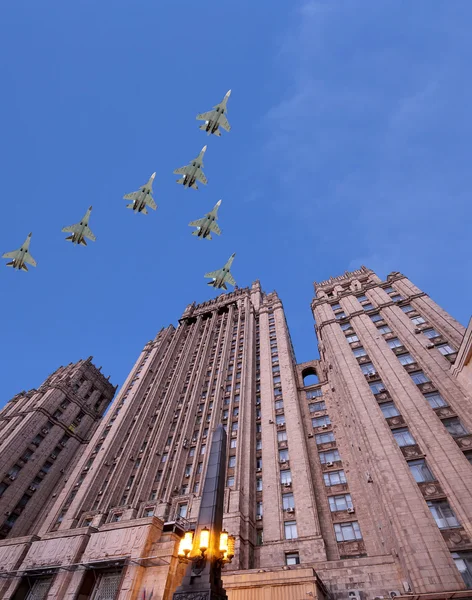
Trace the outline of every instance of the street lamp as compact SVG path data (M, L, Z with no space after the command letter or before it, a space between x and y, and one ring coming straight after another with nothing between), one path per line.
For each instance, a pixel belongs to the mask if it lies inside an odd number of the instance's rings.
M200 553L193 553L195 539L193 531L187 531L181 539L178 550L178 558L180 562L188 563L189 562L200 563L200 568L207 558L205 555L210 545L210 530L205 526L200 532L199 542L197 546ZM234 556L235 541L235 537L231 535L224 529L220 534L219 545L218 547L219 553L215 552L214 557L221 566L227 563L231 563Z

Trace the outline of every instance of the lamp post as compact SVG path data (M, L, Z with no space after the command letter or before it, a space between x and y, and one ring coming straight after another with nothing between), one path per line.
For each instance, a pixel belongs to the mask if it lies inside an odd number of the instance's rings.
M234 555L234 548L235 538L222 529L226 460L226 447L227 437L223 425L219 424L213 434L207 470L195 533L188 531L181 540L178 552L179 560L188 563L182 584L178 587L173 596L173 600L227 600L227 596L222 584L221 575L221 569L224 564L231 562Z

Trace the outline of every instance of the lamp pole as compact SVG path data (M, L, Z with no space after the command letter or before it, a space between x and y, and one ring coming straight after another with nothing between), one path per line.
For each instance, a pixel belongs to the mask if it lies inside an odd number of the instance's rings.
M234 554L234 538L222 530L225 481L227 436L224 427L220 423L213 433L206 475L195 533L187 532L181 541L179 549L179 559L188 563L182 583L174 593L173 600L228 600L221 579L221 568L226 562L230 562Z

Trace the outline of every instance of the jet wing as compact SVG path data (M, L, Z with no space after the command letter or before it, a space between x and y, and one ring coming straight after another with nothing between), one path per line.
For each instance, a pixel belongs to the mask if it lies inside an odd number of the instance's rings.
M216 279L219 275L221 271L222 270L215 270L217 271L210 272L204 275L205 278L214 278Z
M73 233L78 233L79 231L79 226L76 224L66 227L65 227L60 231L64 232Z
M207 219L203 218L198 220L193 221L188 224L189 226L198 227L202 227Z
M221 231L217 223L216 222L212 222L210 226L211 232L212 230L215 234L220 235L221 233Z
M214 111L211 111L197 115L196 120L204 120L208 121L213 117L214 113Z
M190 174L192 167L191 167L188 165L185 166L180 168L179 168L173 171L174 174L186 175Z
M33 258L29 252L26 252L24 255L24 262L36 267L37 265L36 261Z
M13 251L5 253L2 256L2 258L8 258L15 259L17 256L19 251L17 250L18 251Z
M139 192L135 192L127 194L122 198L128 200L133 200L133 201L137 199L138 197Z
M196 179L206 185L207 183L207 179L202 170L200 169L198 169L196 175Z
M226 275L225 280L226 283L227 281L230 285L235 286L236 284L236 282L230 272L229 271Z
M225 115L221 115L220 120L219 118L218 124L221 128L228 132L231 130L231 127Z
M86 226L83 233L84 236L93 241L96 241L96 237L95 236L92 232L90 228L87 226Z
M147 196L145 201L148 206L154 210L158 209L157 208L157 206L154 200L150 194Z

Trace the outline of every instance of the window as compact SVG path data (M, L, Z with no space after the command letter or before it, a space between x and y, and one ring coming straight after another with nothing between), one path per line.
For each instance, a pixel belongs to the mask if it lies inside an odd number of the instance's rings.
M367 303L363 305L363 308L366 312L367 311L374 309L374 307L371 303Z
M143 516L146 517L152 517L154 514L154 508L146 508L144 511Z
M322 392L321 389L316 389L314 390L306 391L306 397L307 399L311 399L316 397L320 397L322 396Z
M186 518L187 516L188 504L186 503L182 504L180 504L178 505L178 509L177 516L182 518Z
M330 511L333 512L340 511L344 511L349 508L353 509L353 506L350 494L344 494L340 495L331 496L327 499L329 500Z
M284 525L285 539L295 539L298 537L297 532L296 521L285 521Z
M155 500L157 497L157 490L152 490L149 497L149 501Z
M231 456L229 457L228 466L230 468L234 468L236 464L236 456Z
M280 450L279 451L279 460L280 462L289 460L289 454L288 449L282 449Z
M440 529L445 529L453 527L460 527L460 524L457 519L454 513L449 504L446 500L439 500L437 501L428 501L427 504L437 524Z
M283 409L283 400L279 400L275 401L275 409L278 410Z
M256 450L261 450L262 448L262 440L256 440Z
M161 462L164 463L167 461L168 455L167 453L164 453L161 458Z
M256 545L261 546L259 545L263 545L263 530L261 529L257 529L256 532Z
M236 438L232 438L230 442L230 448L236 448L237 446L237 440Z
M469 434L464 426L456 416L452 418L444 419L442 421L448 432L454 437L458 437Z
M280 480L281 484L288 484L290 485L292 481L291 476L291 471L289 470L284 470L280 471Z
M348 321L347 323L341 324L341 330L344 331L345 331L351 328L351 325Z
M229 414L229 411L227 410L223 410L223 414L222 417L223 419L227 419Z
M386 389L382 381L377 381L379 382L370 383L369 386L371 390L374 395L378 394L386 390Z
M372 315L370 315L371 320L375 323L376 322L383 320L382 316L378 313Z
M421 371L417 371L415 372L410 374L411 377L414 383L418 385L424 383L430 382L430 379Z
M466 585L467 589L472 589L472 552L462 552L460 553L452 553L452 557Z
M231 476L227 478L227 484L226 482L227 487L233 487L235 482L235 480L234 476Z
M407 428L401 428L399 429L393 430L393 435L399 446L402 447L414 445L416 443L413 437Z
M349 523L345 523L335 524L334 527L336 536L336 540L339 542L345 541L358 540L362 538L358 522L351 522Z
M456 352L449 344L445 343L445 344L438 345L437 348L444 356L447 356Z
M387 342L388 346L392 349L399 347L400 347L403 345L398 338L394 338L387 340Z
M341 309L341 307L339 303L338 303L331 305L333 311Z
M203 462L199 462L197 465L197 473L200 474L202 473L203 469Z
M258 516L262 516L263 514L263 503L262 501L258 501L257 503L256 501L256 515Z
M367 353L363 347L359 347L352 350L354 356L357 358L365 356L367 356Z
M238 429L238 422L233 422L232 425L231 430L233 431L237 431Z
M389 326L385 325L378 327L378 331L382 334L392 333L391 332L391 330Z
M279 431L277 434L277 441L280 442L287 441L287 435L286 431Z
M285 556L285 564L290 566L291 565L296 565L300 564L299 552L292 552L290 553L286 553Z
M339 470L337 471L333 471L323 474L324 480L326 487L347 483L344 470Z
M361 365L360 366L362 371L364 375L372 375L376 373L375 367L374 367L372 363L366 363Z
M256 477L256 491L262 491L262 478L258 477L257 479Z
M325 464L329 462L333 462L341 460L339 452L336 448L332 450L325 451L319 453L319 456L321 464Z
M419 459L412 461L408 461L408 465L413 476L416 482L419 483L430 481L434 481L435 479L426 462L424 459Z
M388 402L380 405L380 408L385 418L395 417L400 415L399 411L398 411L393 402Z
M364 302L368 300L368 298L364 295L362 295L357 297L358 302Z
M199 491L199 482L195 482L193 488L193 493L197 494Z
M335 441L335 437L333 432L326 432L328 433L324 433L316 434L315 437L317 445L326 443L333 442Z
M276 424L279 425L285 425L285 416L283 415L276 415Z
M200 455L204 455L206 451L206 445L202 445L200 451Z
M294 501L294 497L293 493L285 493L287 494L282 494L283 505L283 509L285 510L290 509L294 509L295 507Z
M317 417L312 419L312 425L314 428L317 427L321 427L325 425L330 425L331 423L330 419L328 415L323 415L325 416Z
M422 332L427 338L432 339L433 339L440 336L440 335L436 330L432 328L427 328L429 329L424 329Z
M190 476L192 467L191 465L186 465L184 474L185 474L186 477Z
M235 417L239 416L239 407L235 407L234 409L233 407L233 417Z
M394 288L391 286L387 286L389 287L384 288L384 291L389 294L395 292Z
M326 405L324 401L320 401L310 404L309 405L309 410L311 413L314 412L325 410L326 410Z
M423 317L419 316L418 316L410 319L413 324L415 325L419 325L425 323L425 319Z
M414 358L408 353L404 354L402 354L397 357L400 363L404 366L415 363L416 362Z
M400 294L396 294L391 296L392 301L396 302L399 301L403 300L403 298Z
M346 316L344 312L344 311L337 313L335 316L337 320L339 320L345 318Z
M112 517L111 522L117 522L121 521L122 517L122 513L114 513Z
M414 309L411 305L405 305L401 307L401 310L405 313L411 312L415 310Z
M346 336L346 340L350 343L358 342L359 340L358 336L354 334L352 335Z
M195 449L196 448L192 447L189 452L188 456L191 457L193 457L195 453Z
M439 392L433 392L425 394L424 395L424 396L432 408L439 408L441 407L448 406L445 400L444 400Z

